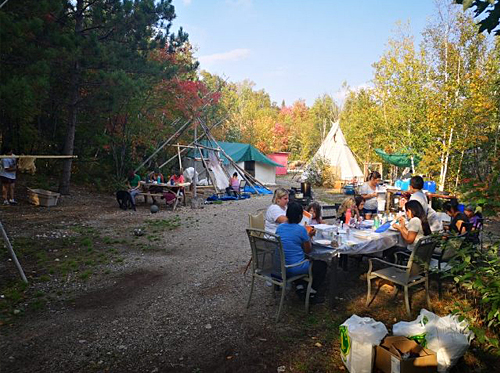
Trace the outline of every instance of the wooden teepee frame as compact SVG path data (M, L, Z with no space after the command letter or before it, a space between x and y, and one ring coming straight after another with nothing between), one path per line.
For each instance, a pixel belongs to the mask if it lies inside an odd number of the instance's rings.
M208 175L216 193L219 193L215 180L208 170L208 166L206 160L203 156L203 150L207 150L214 151L218 160L220 161L220 153L222 153L237 172L259 195L260 193L256 187L257 185L267 190L269 189L237 164L219 145L211 133L211 130L227 119L227 117L222 119L210 127L199 118L192 118L188 120L168 139L163 143L144 161L134 170L136 172L152 159L162 149L167 146L173 146L177 147L177 154L173 156L158 167L162 168L177 158L179 162L179 167L182 167L181 155L189 149L194 149L196 153L200 154L200 160L204 165ZM187 145L173 144L175 142L194 121L194 140ZM193 185L193 197L197 196L197 176L195 171L195 179ZM206 146L198 142L206 137L212 146ZM203 131L200 136L198 134L198 124ZM229 179L227 171L222 167ZM176 123L180 120L178 119L172 123ZM208 103L202 108L207 108Z

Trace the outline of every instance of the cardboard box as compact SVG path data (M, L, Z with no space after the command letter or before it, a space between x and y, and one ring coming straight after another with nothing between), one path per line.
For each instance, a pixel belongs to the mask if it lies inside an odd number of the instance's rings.
M431 373L437 371L437 358L436 353L431 350L422 347L414 341L402 336L387 336L376 349L376 355L375 364L376 368L386 373ZM411 353L412 357L402 358L402 354Z

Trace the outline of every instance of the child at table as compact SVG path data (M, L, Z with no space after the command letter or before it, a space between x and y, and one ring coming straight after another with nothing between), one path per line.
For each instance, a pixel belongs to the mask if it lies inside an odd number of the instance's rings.
M299 224L303 216L303 210L301 205L296 202L289 203L286 213L287 222L279 225L276 230L276 234L280 236L282 242L285 258L286 265L298 263L305 260L305 254L312 252L312 245L310 240L315 234L314 228L308 233L305 227ZM308 273L310 264L312 268L313 279L312 288L315 294L311 294L311 303L323 303L325 298L317 293L325 278L327 266L325 262L321 261L313 261L312 263L306 262L299 266L287 269L287 276L294 276ZM305 295L304 281L297 281L296 288L299 297Z
M312 217L310 223L312 225L320 224L324 224L325 223L323 219L322 218L322 212L321 205L317 202L311 202L306 209L307 212L311 213Z
M174 173L169 180L172 185L183 183L184 183L184 177L179 169L178 169L174 171Z

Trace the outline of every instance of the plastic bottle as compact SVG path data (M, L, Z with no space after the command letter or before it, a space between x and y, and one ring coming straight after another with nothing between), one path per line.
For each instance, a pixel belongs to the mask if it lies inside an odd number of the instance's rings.
M160 185L161 181L161 177L159 175L157 178L157 181Z
M339 248L342 244L342 240L340 235L337 231L337 237L336 237L338 246Z
M374 219L374 223L373 225L374 229L378 229L380 225L379 223L379 219L378 215L375 215Z
M347 209L345 219L345 223L347 226L350 222L351 218L351 209Z

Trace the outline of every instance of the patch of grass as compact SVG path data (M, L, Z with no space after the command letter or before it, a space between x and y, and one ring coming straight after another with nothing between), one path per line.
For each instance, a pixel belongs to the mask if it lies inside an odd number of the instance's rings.
M43 299L36 299L36 300L30 303L29 306L30 310L37 311L41 310L44 308L45 308L47 302Z
M111 244L115 242L115 240L113 238L109 237L104 237L103 239L103 243L107 244Z
M86 280L93 274L91 270L87 270L83 272L78 275L78 277L82 280Z
M81 246L89 248L89 249L93 247L93 241L91 237L84 237L80 240L80 244Z
M154 233L167 230L170 231L176 229L181 225L181 221L180 217L177 215L172 218L168 219L152 220L146 220L145 222L147 225L149 230Z

